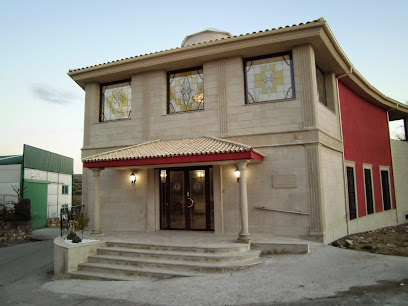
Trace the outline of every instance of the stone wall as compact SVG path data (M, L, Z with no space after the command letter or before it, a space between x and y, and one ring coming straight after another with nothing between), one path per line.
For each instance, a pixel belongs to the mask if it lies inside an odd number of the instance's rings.
M391 140L391 144L393 163L394 184L395 188L396 202L398 220L397 221L399 224L408 223L408 190L407 186L408 178L408 141Z
M17 241L18 240L25 240L29 238L30 235L31 237L32 231L32 225L31 221L0 221L0 243Z

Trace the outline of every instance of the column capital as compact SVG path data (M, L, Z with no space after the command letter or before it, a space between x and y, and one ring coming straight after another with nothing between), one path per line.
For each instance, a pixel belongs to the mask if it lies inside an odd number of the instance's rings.
M244 170L246 169L246 165L251 161L248 160L242 160L237 162L237 166L239 170Z
M100 176L100 172L106 168L90 168L90 171L91 169L94 177L99 176Z

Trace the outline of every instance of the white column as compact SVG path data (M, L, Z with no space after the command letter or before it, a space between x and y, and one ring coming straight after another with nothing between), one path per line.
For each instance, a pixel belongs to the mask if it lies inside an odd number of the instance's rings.
M248 231L248 206L247 195L246 172L246 168L248 161L246 160L237 162L237 167L240 172L239 185L239 202L240 206L241 224L241 230L239 234L238 241L242 241L247 242L250 240L250 235Z
M92 172L93 172L94 182L94 228L93 228L91 233L94 234L101 234L100 219L100 172L105 168L91 168Z

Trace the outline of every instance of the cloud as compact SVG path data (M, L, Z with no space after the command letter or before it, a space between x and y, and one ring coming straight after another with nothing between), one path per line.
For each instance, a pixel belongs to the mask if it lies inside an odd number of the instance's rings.
M73 99L77 98L77 95L76 95L71 92L65 91L58 89L53 88L47 84L35 84L32 88L33 95L38 98L44 101L55 104L59 105L63 105L70 104Z

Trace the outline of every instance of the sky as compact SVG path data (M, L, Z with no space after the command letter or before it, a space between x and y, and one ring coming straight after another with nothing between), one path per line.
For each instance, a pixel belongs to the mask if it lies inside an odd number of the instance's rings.
M59 1L53 0L21 1L1 1L0 9L3 13L0 22L0 119L0 155L22 154L23 143L74 158L74 173L82 173L81 152L83 138L84 92L67 74L70 69L83 67L180 46L185 36L210 27L224 30L236 35L309 21L324 17L327 21L338 42L356 69L375 87L388 96L398 101L408 103L407 81L408 61L407 53L408 1L400 0L378 1L374 0L312 1L277 1L273 0L243 1L129 1L81 0ZM398 122L392 126L392 132L402 124Z

